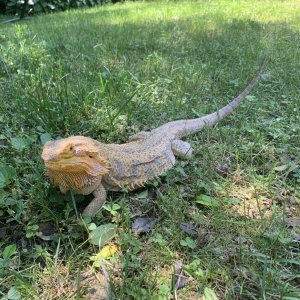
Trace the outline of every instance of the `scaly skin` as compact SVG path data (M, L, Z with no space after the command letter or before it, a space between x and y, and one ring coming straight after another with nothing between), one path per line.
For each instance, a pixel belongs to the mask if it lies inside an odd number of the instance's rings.
M174 121L165 124L149 132L141 132L131 137L129 142L124 144L103 144L90 138L81 136L75 136L46 143L43 149L42 156L50 181L64 193L68 190L72 190L77 193L85 195L93 193L95 197L84 211L83 215L94 216L104 203L107 191L115 191L125 188L132 190L143 185L148 181L161 175L172 167L175 162L175 155L184 158L189 158L193 152L189 143L182 141L181 138L199 131L206 126L212 126L229 114L236 108L249 93L257 82L265 64L264 61L255 76L242 93L223 108L213 113L200 118Z

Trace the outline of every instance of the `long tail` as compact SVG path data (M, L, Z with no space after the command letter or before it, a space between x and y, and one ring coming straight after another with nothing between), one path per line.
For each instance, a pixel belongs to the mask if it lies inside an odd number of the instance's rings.
M153 131L158 131L163 130L169 133L172 137L180 138L190 134L196 133L204 127L211 127L224 118L228 115L232 113L235 109L245 98L250 92L253 88L257 82L266 64L266 58L261 63L259 68L254 77L247 86L238 96L225 106L219 110L215 112L199 118L183 120L173 121L165 124Z

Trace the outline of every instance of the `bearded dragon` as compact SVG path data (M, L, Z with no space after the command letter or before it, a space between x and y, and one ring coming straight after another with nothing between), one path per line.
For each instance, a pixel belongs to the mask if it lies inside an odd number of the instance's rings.
M197 132L206 126L212 126L234 111L234 110L250 92L258 80L265 65L264 61L254 77L242 92L227 105L215 112L198 118L183 120L172 121L148 132L142 131L132 136L126 144L105 144L88 137L76 136L46 142L41 155L45 165L46 173L54 186L58 186L63 194L72 189L76 193L86 195L92 193L95 197L85 209L83 213L84 216L94 216L105 202L107 191L118 191L124 188L132 190L142 186L150 180L159 176L171 168L175 163L175 156L188 159L192 154L192 146L181 139L186 136Z

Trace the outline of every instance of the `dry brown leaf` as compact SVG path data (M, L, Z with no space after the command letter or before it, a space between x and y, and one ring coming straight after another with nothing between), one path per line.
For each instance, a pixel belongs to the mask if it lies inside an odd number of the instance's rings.
M300 226L300 217L289 217L291 218L286 218L285 221L288 226L293 226L291 227Z

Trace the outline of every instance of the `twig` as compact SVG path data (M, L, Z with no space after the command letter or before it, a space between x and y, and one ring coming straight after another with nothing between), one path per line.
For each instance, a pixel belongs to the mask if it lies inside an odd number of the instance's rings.
M18 18L11 19L0 22L0 24L12 23L16 22L30 19L29 17L25 17L21 18L18 17Z
M104 279L105 290L108 297L108 299L112 299L112 296L109 284L109 276L104 262L102 262L101 265L101 267L105 280Z

